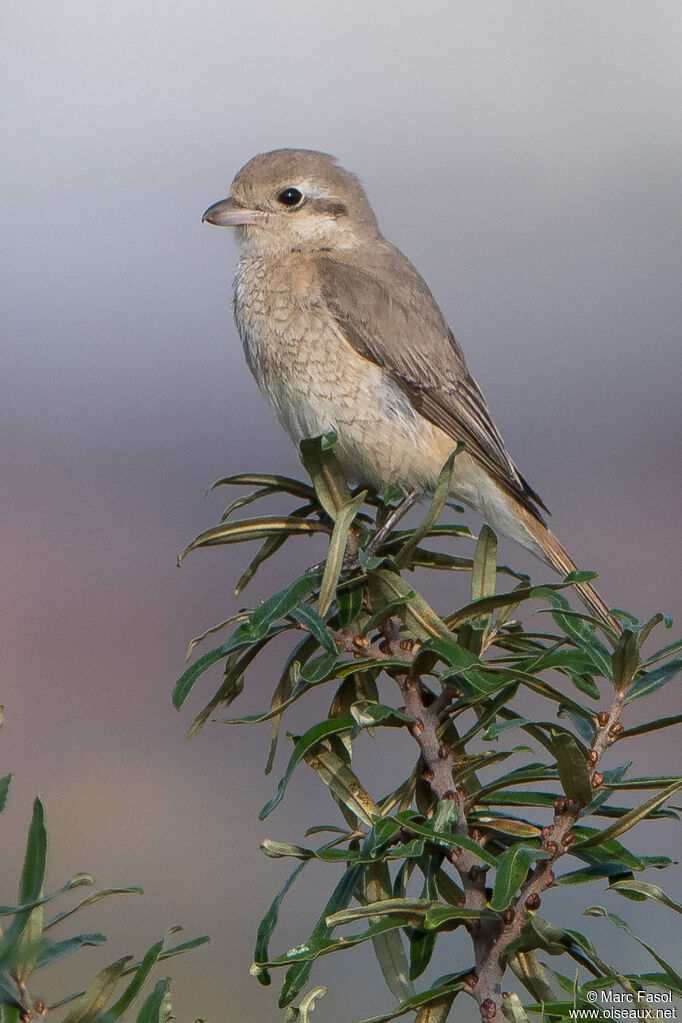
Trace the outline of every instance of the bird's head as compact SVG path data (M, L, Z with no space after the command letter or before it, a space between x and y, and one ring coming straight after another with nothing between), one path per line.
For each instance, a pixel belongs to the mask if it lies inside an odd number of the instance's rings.
M334 157L324 153L307 150L280 149L256 156L241 169L233 180L229 196L206 210L202 219L217 226L235 227L242 254L249 256L279 256L291 251L311 252L328 249L351 248L379 235L377 222L358 178L338 165Z

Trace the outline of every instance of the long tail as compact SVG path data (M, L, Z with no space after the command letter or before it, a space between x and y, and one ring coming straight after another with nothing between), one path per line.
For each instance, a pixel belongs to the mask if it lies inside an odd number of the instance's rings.
M566 575L578 568L555 536L543 523L529 515L524 517L524 524L542 550L548 563L560 574ZM575 583L574 587L586 608L602 621L617 638L622 631L622 627L611 615L607 606L597 592L590 584L586 583Z

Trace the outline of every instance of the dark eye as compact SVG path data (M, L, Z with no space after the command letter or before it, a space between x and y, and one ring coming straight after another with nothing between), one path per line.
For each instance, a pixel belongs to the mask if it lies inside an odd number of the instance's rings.
M301 191L293 187L287 187L277 195L278 202L287 207L292 207L299 204L303 197Z

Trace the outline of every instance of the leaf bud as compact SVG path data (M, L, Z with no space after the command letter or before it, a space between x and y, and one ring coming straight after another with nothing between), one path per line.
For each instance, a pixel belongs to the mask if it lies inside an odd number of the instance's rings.
M496 1017L496 1006L492 998L486 998L480 1004L479 1009L482 1019L485 1023L489 1023Z

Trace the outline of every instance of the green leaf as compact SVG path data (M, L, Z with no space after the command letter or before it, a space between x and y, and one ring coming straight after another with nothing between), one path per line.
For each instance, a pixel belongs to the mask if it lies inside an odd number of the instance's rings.
M412 810L397 814L394 818L400 825L438 845L442 846L447 849L456 848L464 848L473 853L482 861L494 867L498 865L498 858L491 853L485 848L467 836L445 831L441 831L430 825L416 820Z
M41 940L43 928L43 887L46 865L48 840L44 809L41 798L34 799L32 817L28 832L25 854L19 884L18 903L28 907L18 911L0 943L0 962L9 962L14 974L23 982L35 967L42 944Z
M553 730L551 734L552 744L556 758L559 776L562 786L568 798L577 801L581 807L589 804L593 795L589 773L584 753L573 736L566 732Z
M682 906L673 900L657 885L635 880L619 880L610 885L610 890L616 891L620 894L624 894L629 892L638 894L647 899L653 900L682 915Z
M137 1017L137 1023L167 1023L173 1018L171 1014L170 995L171 982L169 977L157 983L154 990L145 1001Z
M414 994L414 988L409 978L409 966L399 930L393 930L376 936L372 941L374 952L380 967L385 983L397 1001L410 997ZM392 896L391 879L387 863L377 860L367 867L362 882L363 895L366 902L382 904Z
M255 964L268 961L269 956L269 943L278 921L280 907L284 898L305 865L307 860L297 866L287 879L276 895L258 927L254 957ZM265 986L271 983L270 973L265 969L259 969L254 973L259 982Z
M590 657L597 673L606 679L612 679L612 670L611 655L605 646L597 637L593 626L586 621L581 613L574 612L569 602L562 594L558 593L551 587L536 587L534 595L545 597L551 605L551 611L552 617L561 630L567 635L576 646Z
M651 797L643 803L626 813L617 821L599 833L584 841L577 843L573 850L583 850L603 843L619 836L632 828L650 812L661 806L676 792L682 787L682 780L678 779L657 795Z
M306 603L300 603L291 613L291 617L303 625L322 647L331 654L335 655L339 652L337 646L324 618Z
M12 777L13 777L11 773L0 779L0 813L5 809L9 787Z
M639 646L636 635L626 627L623 631L611 656L613 679L618 691L623 692L629 685L639 665Z
M49 944L40 951L34 968L39 969L67 956L85 946L95 946L106 942L106 937L100 933L84 933L71 938Z
M266 487L272 492L284 492L296 497L308 500L314 498L315 494L314 490L310 485L286 476L270 474L238 474L219 479L208 488L208 494L219 486L232 485Z
M337 458L331 447L325 445L320 437L301 440L299 447L301 460L313 482L316 495L324 510L332 520L336 520L338 512L351 499L351 494Z
M447 626L451 629L455 629L464 623L483 616L501 608L517 604L535 595L535 588L523 583L510 592L489 596L472 601L467 605L444 619Z
M490 901L491 908L500 913L509 906L526 878L531 864L539 859L547 859L549 854L541 850L531 850L517 843L499 856L492 897Z
M367 492L363 491L355 497L350 499L337 509L334 527L330 540L326 564L320 588L319 603L320 615L325 616L334 599L344 560L348 539L348 534L357 513L364 502Z
M288 538L286 534L281 534L267 537L257 552L248 564L238 579L235 585L234 590L235 595L239 595L246 587L253 578L261 565L278 551L286 542Z
M452 923L456 926L467 921L487 919L494 919L496 915L488 910L477 910L449 905L437 904L431 904L427 911L424 925L427 930L452 930Z
M280 619L285 618L312 592L316 589L319 579L319 572L308 572L264 602L249 615L248 619L236 628L226 643L205 653L185 671L175 684L172 696L173 706L179 710L183 705L197 681L205 671L232 652L238 650L265 639L274 623ZM278 634L274 630L271 635Z
M451 487L455 458L463 448L463 444L459 443L448 458L440 472L439 477L429 509L420 526L415 529L395 557L395 562L399 568L408 565L413 554L419 544L429 533L439 518L447 502Z
M411 633L421 639L438 636L453 640L454 637L443 621L432 609L422 596L412 589L397 573L384 569L377 569L370 577L370 592L372 599L372 605L375 611L380 610L385 603L391 605L399 598L405 597L406 602L398 611L400 617ZM378 590L376 602L374 596Z
M626 703L654 693L674 679L682 669L682 658L677 658L651 671L636 676L627 693Z
M682 638L665 646L657 651L657 652L647 659L643 666L646 668L664 658L668 657L672 654L682 650Z
M345 759L337 754L329 744L324 743L304 754L306 762L329 788L330 793L339 806L345 818L352 827L357 828L358 820L371 827L374 819L379 813L377 805L351 769Z
M506 788L510 788L518 784L542 782L556 779L557 774L556 770L539 763L532 763L500 777L480 789L469 794L467 801L467 807L474 806L482 802L486 804L492 802L489 798L492 794ZM521 798L528 799L528 802L517 803L513 805L551 805L542 801L547 798L541 793L522 793ZM493 805L498 804L498 797L492 800Z
M331 930L326 921L328 916L348 905L357 887L364 870L364 866L355 866L346 871L334 890L312 932L307 945L312 946L318 946L330 936ZM288 969L278 999L278 1004L281 1009L289 1004L298 994L307 982L313 963L312 958L310 961L296 962Z
M632 737L673 726L682 723L682 714L678 714L671 716L652 720L625 730L620 737L622 739Z
M479 532L479 537L476 545L473 562L471 598L474 601L494 595L496 586L497 568L497 552L498 544L496 535L490 527L484 523Z
M528 1017L518 996L514 992L506 994L502 999L501 1006L503 1015L509 1023L528 1023Z
M546 967L539 960L535 952L520 952L509 957L508 964L513 973L535 999L539 1002L547 1002L553 1000L555 996L550 981L550 974Z
M679 990L682 986L682 977L649 945L632 932L632 931L624 920L616 914L610 913L601 907L596 906L586 909L583 915L595 917L601 916L605 918L615 927L624 931L633 938L650 954L666 973L674 985Z
M298 763L304 758L305 754L311 750L324 739L331 735L348 730L354 726L353 718L346 718L320 722L311 728L296 741L296 745L284 775L280 781L277 793L263 808L260 812L259 819L264 820L280 802L283 797L286 787Z
M76 1004L61 1023L94 1023L98 1015L103 1011L124 971L125 967L131 960L133 956L125 956L108 966L98 974L86 990L78 999Z
M392 727L403 727L407 724L413 724L415 720L408 715L392 707L367 700L355 701L351 706L350 712L359 728L373 727L377 725L382 725Z
M140 895L144 894L143 889L137 886L131 886L122 888L111 888L100 890L91 894L74 906L55 915L44 927L44 932L67 919L82 909L89 907L102 899L113 895L124 894L136 894Z
M439 1023L447 1017L442 1015L443 1008L452 1004L450 999L456 997L457 993L465 989L466 985L460 978L463 974L455 975L458 979L432 987L428 990L401 1002L389 1013L365 1019L360 1023L387 1023L411 1011L419 1010L415 1023ZM438 1007L442 1010L434 1015L429 1015L425 1011L429 1006Z
M107 1012L107 1022L120 1019L133 1003L158 960L163 950L165 943L165 939L161 939L150 947L125 990L116 1002Z
M264 497L272 495L275 492L269 487L263 487L237 498L230 503L221 516L221 522L226 521L231 516L232 512L248 505Z
M179 565L191 551L201 548L266 539L270 537L281 536L286 538L296 535L310 535L321 532L328 533L328 528L321 522L289 515L290 516L269 516L224 523L213 527L197 536L178 556L177 561Z
M360 920L390 917L399 917L413 923L424 923L430 904L429 900L418 898L383 898L375 902L335 912L327 917L328 925L333 928Z

